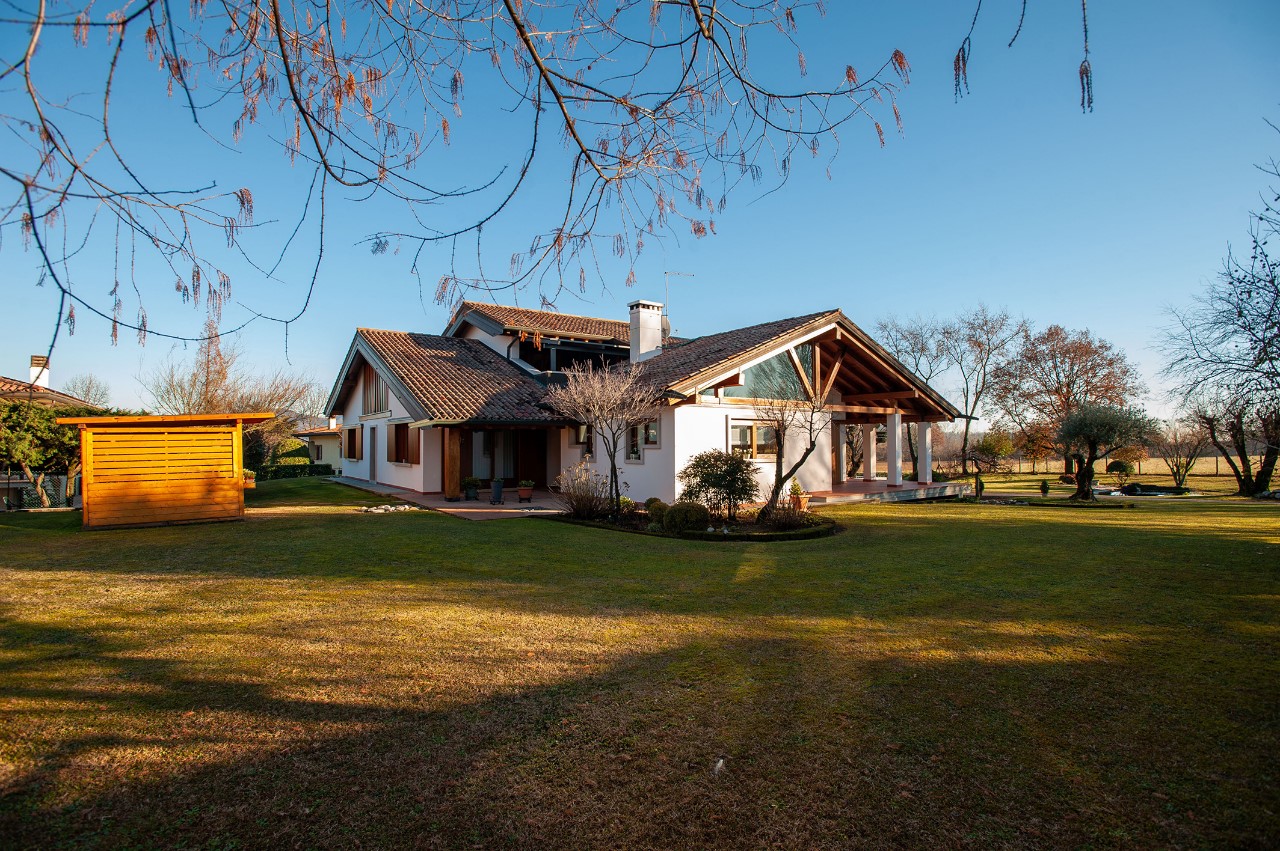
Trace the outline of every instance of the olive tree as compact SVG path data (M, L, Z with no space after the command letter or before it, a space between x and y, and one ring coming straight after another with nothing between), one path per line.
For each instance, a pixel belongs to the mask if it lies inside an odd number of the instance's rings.
M1104 405L1084 405L1065 417L1059 429L1058 439L1075 461L1076 475L1076 490L1071 499L1088 501L1096 499L1092 491L1095 478L1094 464L1122 448L1143 444L1149 441L1156 428L1156 423L1140 410Z

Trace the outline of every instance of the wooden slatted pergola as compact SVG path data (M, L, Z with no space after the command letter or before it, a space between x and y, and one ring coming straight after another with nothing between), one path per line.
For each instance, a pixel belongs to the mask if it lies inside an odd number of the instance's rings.
M219 414L59 418L58 424L79 426L81 439L83 527L104 528L243 519L244 514L243 427L275 417L269 412Z

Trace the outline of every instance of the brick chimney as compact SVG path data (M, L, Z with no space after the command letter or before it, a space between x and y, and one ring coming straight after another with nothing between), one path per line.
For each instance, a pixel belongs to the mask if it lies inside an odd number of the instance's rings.
M663 332L663 304L651 301L638 300L630 303L630 360L634 363L642 361L660 354L662 350Z
M49 357L42 355L32 355L30 359L30 383L36 386L48 389L49 385Z

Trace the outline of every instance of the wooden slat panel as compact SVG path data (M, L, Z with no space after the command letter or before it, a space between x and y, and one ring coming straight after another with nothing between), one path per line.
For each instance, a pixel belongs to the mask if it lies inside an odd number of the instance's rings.
M243 484L239 471L240 428L234 425L175 430L132 429L85 433L85 503L93 507L84 514L85 526L122 526L208 520L231 520L243 516Z

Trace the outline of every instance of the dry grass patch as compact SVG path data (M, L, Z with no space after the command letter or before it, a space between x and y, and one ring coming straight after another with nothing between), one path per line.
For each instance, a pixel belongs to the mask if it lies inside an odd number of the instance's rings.
M341 507L350 492L322 482L286 492L259 485L263 505L310 502L315 511L283 511L254 523L79 533L71 517L0 518L2 560L0 833L30 847L727 846L731 847L1264 845L1275 844L1280 691L1280 512L1256 506L1184 503L1102 514L974 505L864 506L838 509L846 534L816 541L763 545L642 539L528 519L475 524L424 512L369 517Z

